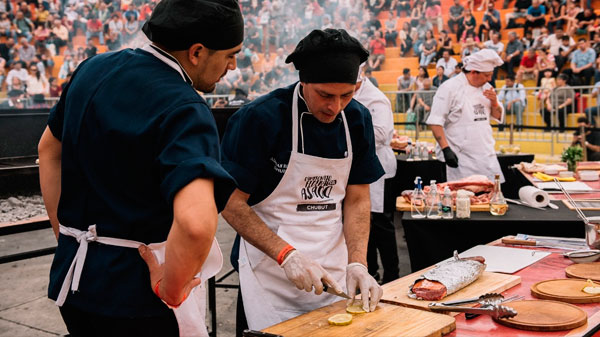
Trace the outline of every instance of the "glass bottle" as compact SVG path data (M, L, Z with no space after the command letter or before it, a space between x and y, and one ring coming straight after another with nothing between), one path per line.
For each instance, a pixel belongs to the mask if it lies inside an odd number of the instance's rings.
M425 209L425 197L424 193L422 189L422 182L420 177L416 177L415 182L415 189L413 192L411 199L411 218L426 218Z
M427 218L434 219L439 219L441 216L439 212L440 197L437 190L436 180L430 180L430 190L427 196L426 202L427 208Z
M442 199L442 218L445 219L452 219L453 217L453 210L452 208L453 204L451 192L448 186L447 185L444 189L444 193Z
M407 153L407 157L406 161L414 161L413 152L414 152L412 148L412 144L411 140L408 140L408 143L405 149L406 153Z
M495 182L494 187L490 201L490 214L497 216L501 216L505 214L508 210L508 206L506 201L502 193L500 186L500 178L499 174L495 174Z

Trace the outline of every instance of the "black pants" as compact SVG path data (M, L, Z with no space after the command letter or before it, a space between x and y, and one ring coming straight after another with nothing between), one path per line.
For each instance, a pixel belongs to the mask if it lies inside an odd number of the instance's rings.
M552 126L552 122L554 115L558 114L558 116L560 131L564 131L565 125L565 116L566 114L570 114L572 111L572 105L567 105L564 109L560 109L556 111L553 112L544 107L544 115L543 117L547 127L551 127Z
M578 73L574 73L571 68L563 70L563 73L571 77L571 80L569 84L573 86L581 85L585 86L590 85L590 83L595 74L595 72L594 68L588 68L583 70Z
M489 30L494 30L499 32L501 29L501 25L499 21L497 24L492 24L494 23L490 22L488 23L490 28L488 29L485 25L481 24L479 27L478 35L480 40L483 41L485 40L485 36L483 36L483 32L486 31L487 31L489 35Z
M527 31L531 29L532 28L536 28L541 27L545 25L545 20L544 18L540 18L533 21L526 20L524 27L525 27L525 31Z
M237 303L236 312L236 337L242 337L243 333L244 330L248 329L248 325L247 320L245 314L242 296L241 291L241 287L238 291Z
M503 66L508 75L511 76L509 75L515 76L514 68L517 66L519 66L521 60L521 56L513 56L510 61L504 63Z
M399 278L399 261L393 219L394 214L393 209L393 202L396 196L393 196L392 179L386 179L384 190L384 213L379 213L371 212L371 224L367 255L368 270L371 275L375 275L379 268L377 256L378 251L382 262L383 271L382 283L387 283Z
M91 337L95 336L102 337L108 336L115 337L121 336L125 337L136 336L179 336L179 329L175 316L171 310L166 316L152 317L135 317L127 318L106 316L82 311L66 304L59 309L71 337Z

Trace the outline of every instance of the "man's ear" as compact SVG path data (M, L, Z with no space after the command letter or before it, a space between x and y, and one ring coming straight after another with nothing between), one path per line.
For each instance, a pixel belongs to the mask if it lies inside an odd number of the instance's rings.
M190 62L194 65L197 65L200 61L201 57L202 59L205 52L206 53L207 49L200 43L196 43L191 46L188 50L188 58Z

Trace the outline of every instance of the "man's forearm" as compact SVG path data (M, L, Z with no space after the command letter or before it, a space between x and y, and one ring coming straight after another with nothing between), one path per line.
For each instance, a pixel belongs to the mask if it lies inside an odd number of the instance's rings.
M249 195L236 188L231 196L225 208L221 214L230 225L235 229L238 234L251 244L273 259L276 260L279 253L288 243L271 230L254 211L247 203Z
M369 184L362 184L360 185L348 185L346 189L346 195L344 201L343 215L344 223L344 236L346 241L348 253L348 263L352 263L357 262L367 266L366 256L370 229L370 207Z
M57 239L59 234L59 222L57 216L57 212L61 191L61 160L62 146L60 141L53 136L49 128L47 126L38 145L39 165L39 169L40 185L45 207L54 233Z
M448 145L443 127L440 125L430 125L434 137L442 149L448 146Z

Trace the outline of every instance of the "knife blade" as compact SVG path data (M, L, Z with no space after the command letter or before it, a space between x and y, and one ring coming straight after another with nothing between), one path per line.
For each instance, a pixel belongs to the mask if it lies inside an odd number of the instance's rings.
M339 293L332 287L327 286L329 285L323 284L323 291L340 297L348 299L352 299L350 296L343 292L339 292Z

